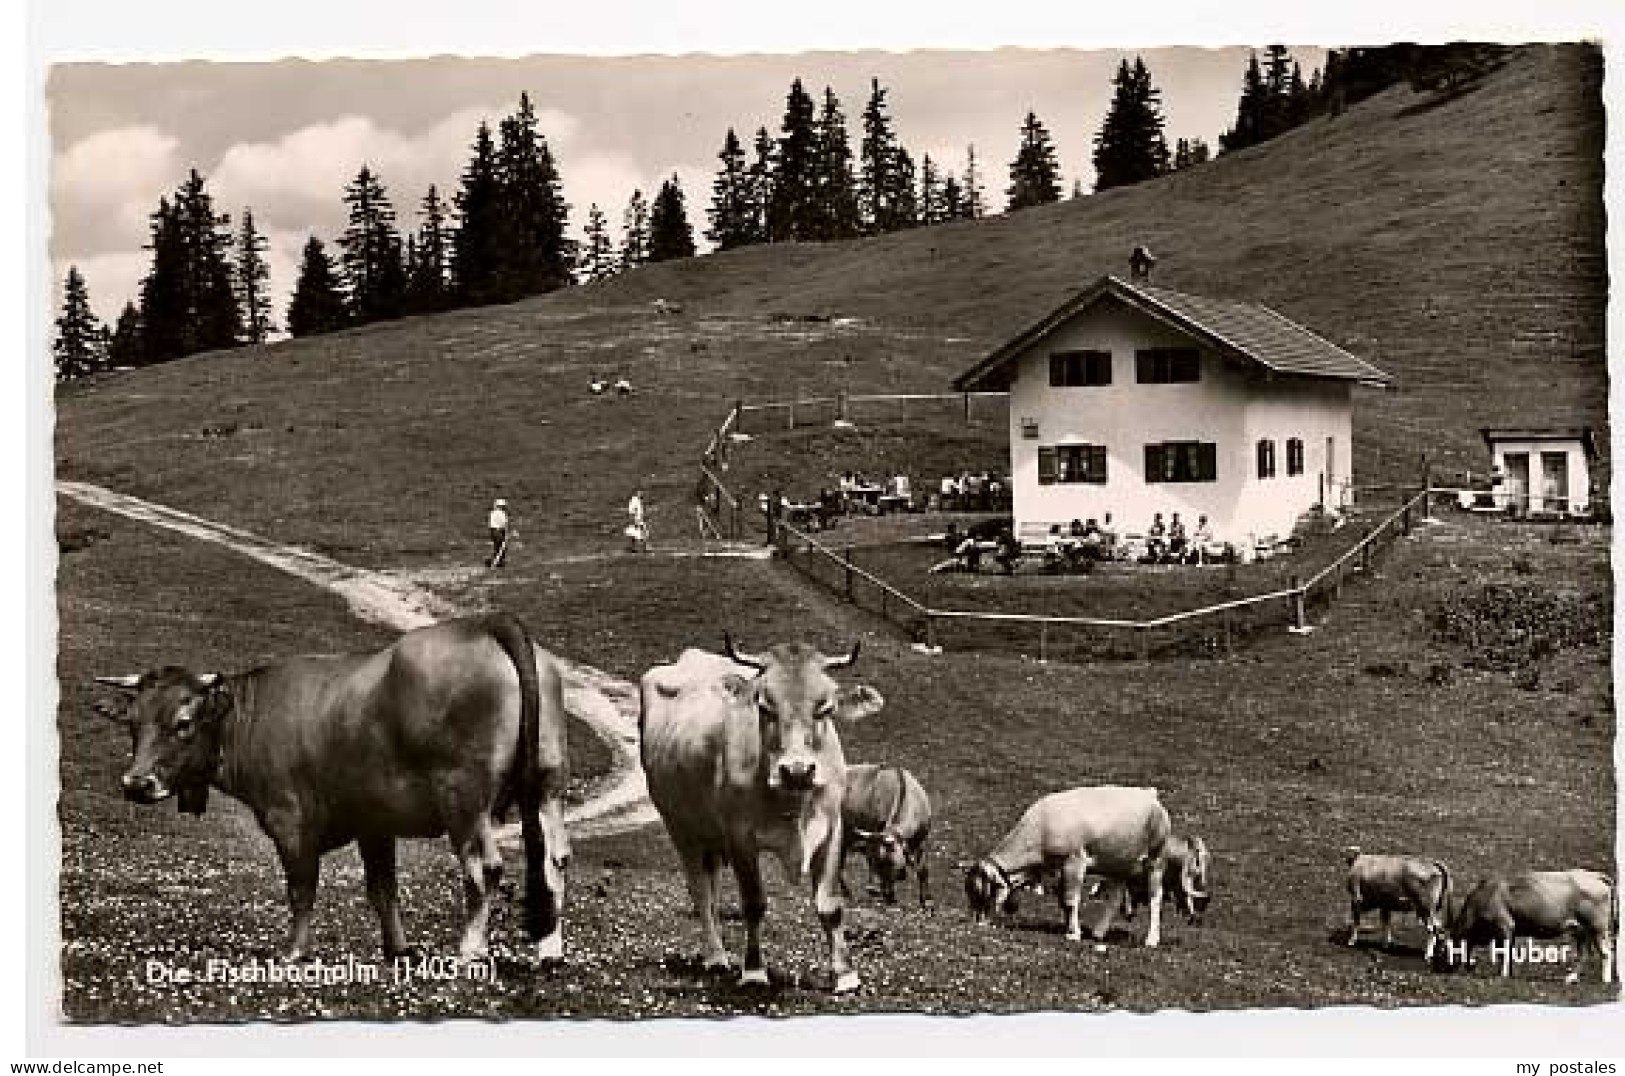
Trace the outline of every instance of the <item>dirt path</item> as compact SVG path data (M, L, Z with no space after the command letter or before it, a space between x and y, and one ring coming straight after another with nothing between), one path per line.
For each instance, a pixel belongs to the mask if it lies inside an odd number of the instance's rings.
M466 612L402 576L351 567L309 551L277 544L250 532L85 483L58 480L56 491L84 504L221 545L339 595L360 619L402 632ZM615 757L610 774L592 796L567 813L572 838L612 835L651 824L657 817L649 801L637 752L638 686L596 669L560 658L564 671L566 710L605 740ZM504 837L517 834L517 826L510 826Z

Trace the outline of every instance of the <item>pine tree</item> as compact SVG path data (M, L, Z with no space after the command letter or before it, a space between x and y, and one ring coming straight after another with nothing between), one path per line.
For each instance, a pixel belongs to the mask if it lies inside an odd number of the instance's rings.
M70 266L64 283L62 312L56 320L56 336L52 346L56 380L65 381L89 375L105 369L107 365L104 329L90 306L87 284L76 266Z
M967 146L965 171L963 181L963 216L968 219L979 219L986 213L986 202L977 160L974 144Z
M1096 173L1095 190L1099 191L1140 182L1166 174L1170 161L1159 104L1160 92L1152 84L1150 74L1139 56L1132 66L1124 59L1114 78L1114 97L1095 140L1093 162Z
M482 122L477 131L471 157L461 177L461 186L454 198L460 221L452 239L451 274L453 294L460 305L475 306L501 301L503 234L506 228L495 148L488 125Z
M948 220L943 201L942 190L942 182L935 164L928 154L924 154L921 159L918 204L920 223L928 226Z
M318 238L312 236L304 247L300 272L286 315L287 331L296 338L331 332L344 327L349 321L349 305L342 290L338 272Z
M269 245L266 238L256 230L251 209L245 207L241 226L238 232L232 271L232 283L244 332L243 341L249 344L263 344L277 329L272 319L271 296L269 286L269 268L263 256Z
M944 221L952 221L962 219L967 215L965 211L965 196L959 179L950 173L943 178L941 200Z
M768 210L772 201L774 185L778 167L778 146L764 126L757 130L754 145L754 158L748 170L752 227L752 243L760 244L769 242L768 221Z
M693 257L696 251L691 225L687 218L685 199L676 174L663 182L650 209L648 256L650 263Z
M606 216L594 202L589 208L585 232L586 241L581 250L580 270L585 282L593 283L608 279L616 273L619 267L610 235Z
M406 308L409 313L418 314L434 313L448 309L452 302L449 257L450 249L446 217L446 207L435 186L431 184L420 206L421 223L415 237L408 238L412 256L408 261Z
M1007 191L1007 211L1013 211L1058 201L1061 195L1059 168L1055 150L1046 129L1033 112L1029 111L1022 125L1020 149L1010 168L1011 184Z
M623 215L623 240L620 252L620 265L622 270L632 270L649 260L649 212L648 205L640 189L635 189L629 199L627 207Z
M870 97L863 114L864 133L860 145L858 187L859 212L862 229L868 234L880 234L913 226L917 221L917 197L912 160L895 135L886 106L886 91L876 79L872 79Z
M1267 47L1264 71L1265 105L1261 141L1275 137L1292 125L1290 95L1291 91L1292 61L1285 45L1276 44Z
M357 325L400 317L404 311L406 280L401 239L396 228L396 217L384 185L365 164L345 192L344 200L349 209L348 226L337 242L342 251L341 262L347 286L352 319Z
M815 183L816 128L813 102L803 89L801 81L798 77L793 82L786 101L786 108L777 145L777 164L767 210L768 236L770 242L792 241L816 238L819 227Z
M1221 152L1232 152L1255 145L1264 140L1269 108L1268 93L1256 54L1250 54L1249 64L1245 72L1234 125L1220 136Z
M152 266L141 285L140 307L145 361L157 363L200 352L237 346L242 334L236 298L232 290L229 252L233 242L228 215L216 215L202 175L193 169L174 194L174 200L162 199L152 219Z
M505 225L500 234L501 263L499 293L510 300L554 290L570 283L569 267L574 257L573 244L567 239L568 207L562 196L562 182L545 138L539 132L538 121L528 95L522 92L517 112L501 121L497 169L500 191L499 200Z
M823 105L815 129L812 187L815 206L813 238L831 240L852 238L860 233L857 191L852 169L852 153L844 114L837 98L830 88L826 86Z
M146 365L140 312L134 302L127 302L119 316L107 346L107 365L113 369L138 367Z
M751 178L742 147L733 129L729 127L722 150L717 154L721 164L712 188L712 202L708 211L709 225L705 236L720 250L730 250L756 242L752 202Z

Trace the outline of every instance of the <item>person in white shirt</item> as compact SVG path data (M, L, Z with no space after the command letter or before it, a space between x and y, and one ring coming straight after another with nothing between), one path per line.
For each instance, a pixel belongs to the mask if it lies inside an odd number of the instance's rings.
M492 543L492 556L487 567L495 568L502 565L508 544L510 523L506 500L499 498L494 501L488 516L488 526L490 539Z
M645 510L641 490L636 490L627 504L628 522L625 532L630 541L630 548L636 552L647 552L648 530L645 515Z
M623 374L614 385L617 395L631 395L633 391L633 386L629 379Z

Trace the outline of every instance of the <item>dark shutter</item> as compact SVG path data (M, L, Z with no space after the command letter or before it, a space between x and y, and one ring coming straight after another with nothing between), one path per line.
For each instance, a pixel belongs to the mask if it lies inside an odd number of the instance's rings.
M1155 352L1148 350L1138 350L1135 355L1137 384L1149 384L1155 382Z
M1091 446L1086 450L1088 481L1098 484L1107 484L1107 454L1105 446Z
M1145 482L1150 483L1161 482L1163 478L1163 466L1164 446L1160 444L1147 444L1145 448Z
M1199 370L1200 366L1199 353L1196 349L1181 348L1172 351L1170 364L1171 368L1169 380L1175 382L1195 382L1199 380Z
M1088 385L1105 386L1112 384L1112 357L1110 351L1091 351L1086 354L1086 365L1085 380Z
M1065 355L1057 353L1049 355L1049 383L1051 387L1063 387L1065 383Z
M1217 477L1216 470L1216 443L1200 443L1198 447L1198 480L1205 481L1215 481Z
M1056 449L1052 447L1040 447L1038 451L1038 480L1040 485L1054 484L1056 480Z

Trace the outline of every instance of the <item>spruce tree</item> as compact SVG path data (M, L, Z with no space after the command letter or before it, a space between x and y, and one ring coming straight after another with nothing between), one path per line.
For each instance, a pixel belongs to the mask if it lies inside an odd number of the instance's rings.
M967 145L966 158L966 166L963 179L963 209L962 216L968 219L979 219L986 213L986 201L976 155L974 144Z
M331 332L344 327L349 322L349 305L342 290L338 272L318 238L311 236L304 248L299 276L286 315L287 331L296 338Z
M401 239L396 227L396 216L383 184L365 164L345 192L344 201L349 208L348 226L337 242L342 251L341 262L348 292L352 320L358 325L400 317L404 311L406 282Z
M1269 107L1267 91L1256 53L1252 53L1243 78L1243 86L1238 102L1236 120L1232 127L1220 136L1221 152L1233 152L1263 142Z
M174 194L174 200L161 199L151 224L152 267L142 282L140 304L145 360L154 364L194 353L237 346L242 333L237 303L232 287L229 251L233 242L228 215L216 215L202 175L193 169Z
M844 113L832 89L825 87L823 107L816 124L812 184L815 209L812 239L838 240L855 237L860 231L856 183L852 169L852 154Z
M107 347L107 363L110 368L132 368L146 365L140 313L134 302L127 302L118 318Z
M649 252L649 211L647 202L639 189L634 189L624 213L622 226L623 240L620 252L620 266L623 271L634 269L648 260Z
M439 312L449 308L452 301L450 279L450 249L445 205L435 186L431 184L420 206L421 221L414 242L410 242L413 256L409 261L406 306L408 313L419 314Z
M1055 202L1061 198L1060 176L1056 153L1048 132L1033 112L1029 111L1023 123L1021 131L1021 144L1016 157L1010 166L1011 184L1007 191L1007 210L1012 211Z
M942 184L941 203L945 221L961 220L966 216L964 192L959 179L951 174L944 176Z
M859 212L862 229L868 234L880 234L913 226L917 220L917 198L912 160L896 138L886 106L886 91L876 79L871 79L871 94L863 114L863 137L860 143L858 185Z
M277 329L273 321L268 266L263 255L268 248L268 240L256 230L251 208L245 208L241 227L238 232L232 271L232 281L243 329L243 341L249 344L264 344Z
M733 129L729 128L718 158L721 164L712 188L712 201L708 211L709 225L705 235L719 250L730 250L756 242L750 171L747 165L743 149Z
M695 254L695 245L691 225L687 218L685 199L676 174L663 182L650 209L648 259L651 263L691 257Z
M53 355L56 381L67 381L101 371L107 364L104 331L90 304L87 285L76 266L70 266L64 283L62 311L55 323L56 335L53 344Z
M942 182L935 164L929 154L924 154L921 161L918 206L920 223L927 226L943 222L948 219L944 205L942 193Z
M778 152L777 145L765 127L760 127L755 137L753 160L748 171L751 215L751 243L761 244L769 242L768 217L778 165Z
M1170 161L1159 104L1160 92L1152 84L1150 74L1139 56L1132 66L1124 59L1114 78L1114 96L1095 140L1093 163L1096 171L1095 190L1099 191L1140 182L1166 174Z
M499 291L506 300L552 291L570 283L569 267L573 259L573 246L567 238L568 206L562 196L562 182L548 144L539 131L538 121L527 93L522 93L517 111L501 122L497 169L504 226L500 233L501 266Z
M819 228L815 181L816 128L814 103L797 77L789 91L777 146L777 162L767 212L768 238L770 242L794 241L816 238Z
M475 306L501 301L503 235L507 225L504 216L496 153L489 126L482 121L477 131L471 157L462 175L460 189L454 197L459 219L451 244L451 269L452 291L458 305Z
M618 271L618 265L605 214L594 202L589 208L585 232L586 243L581 248L580 270L585 282L593 283L608 279Z

